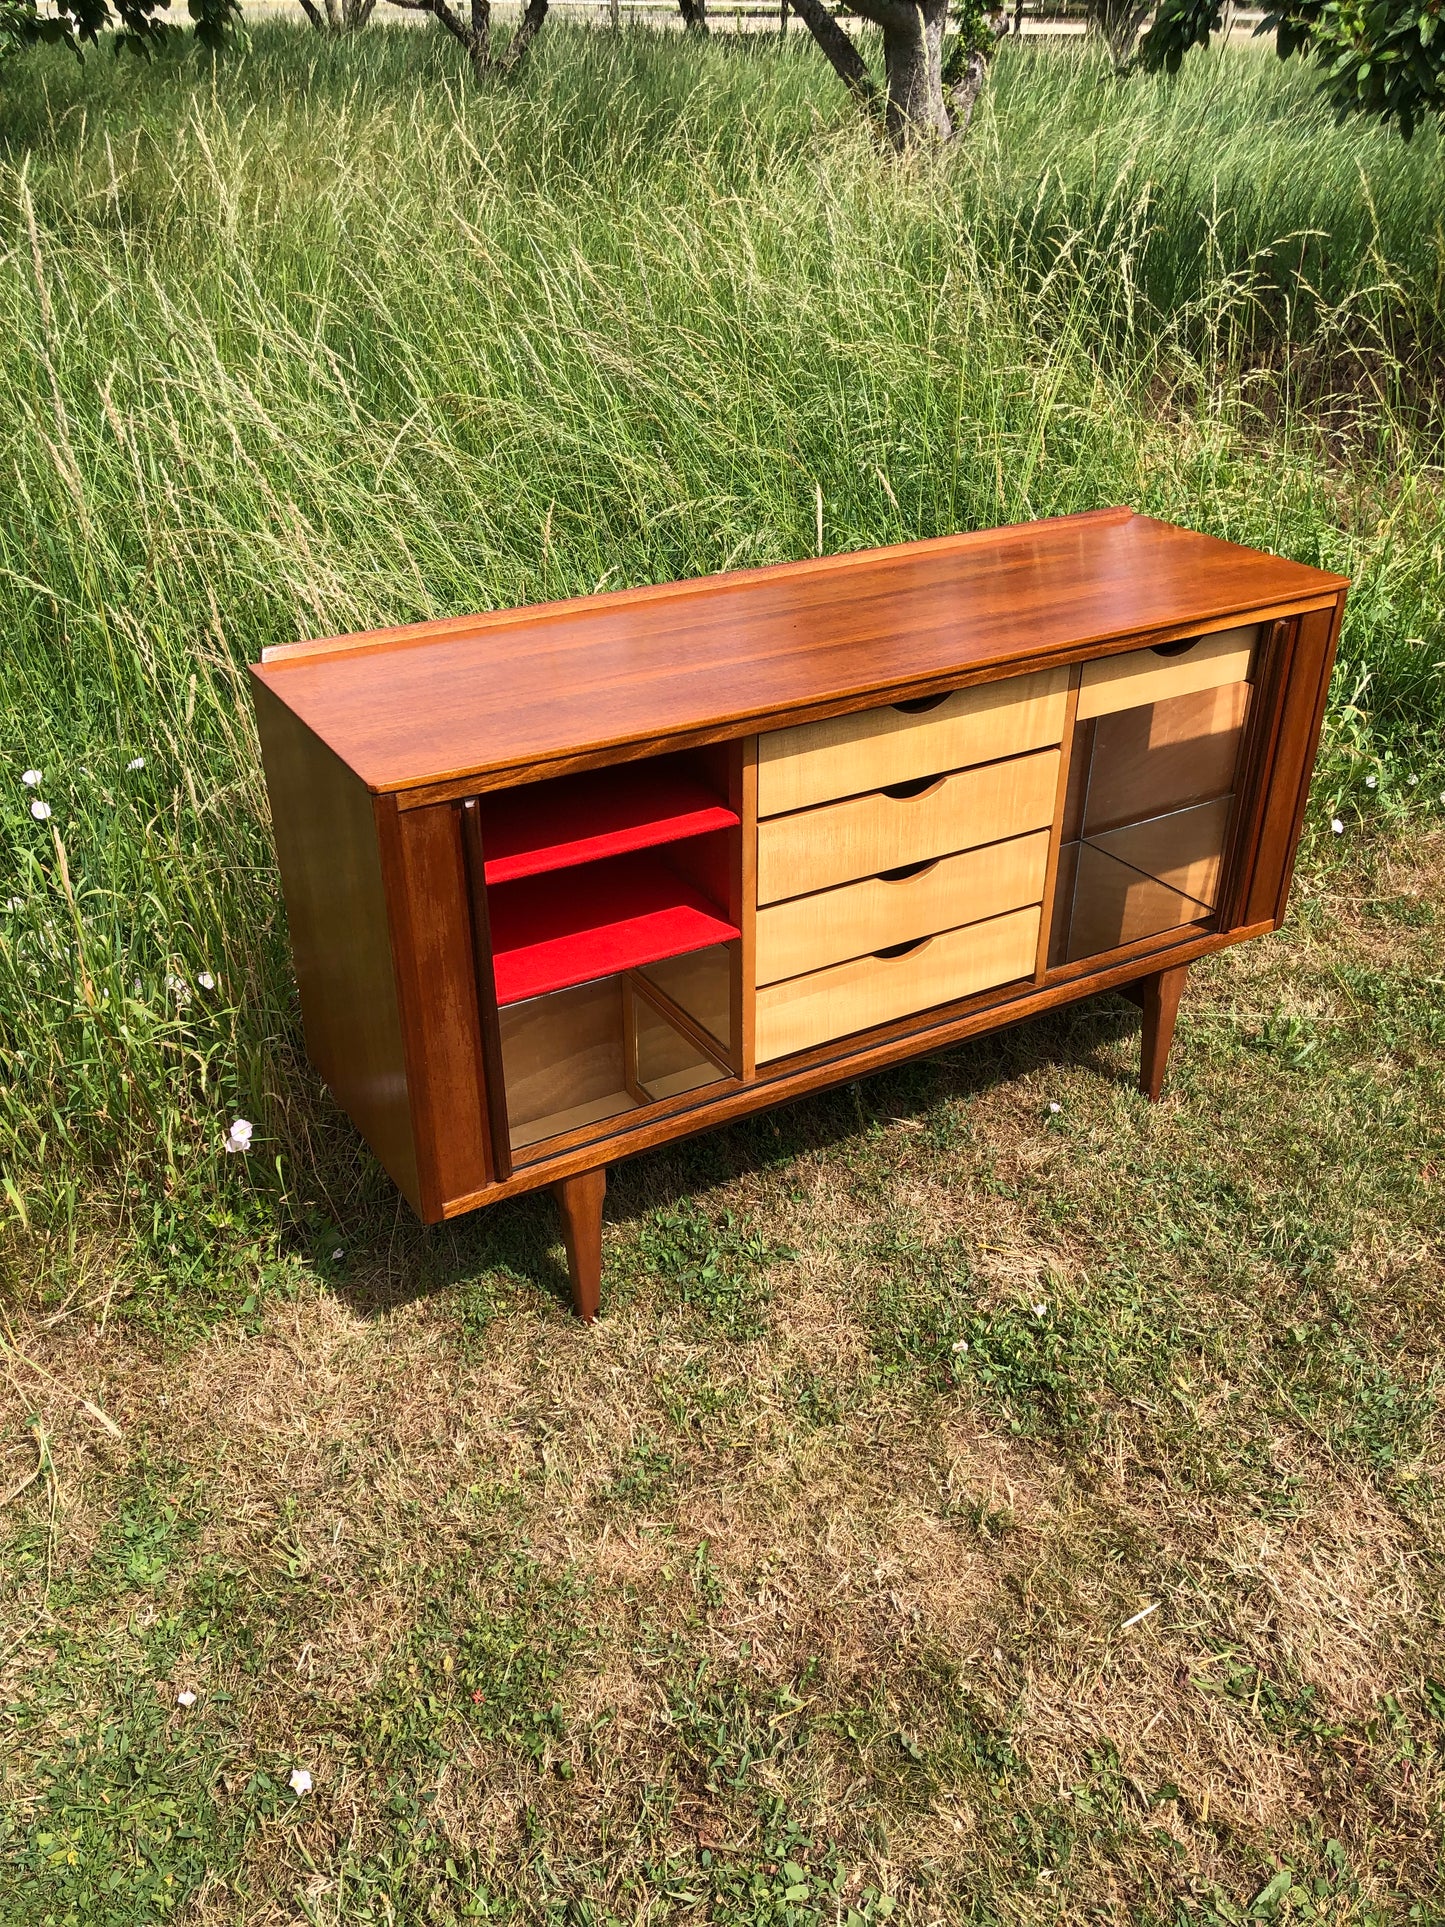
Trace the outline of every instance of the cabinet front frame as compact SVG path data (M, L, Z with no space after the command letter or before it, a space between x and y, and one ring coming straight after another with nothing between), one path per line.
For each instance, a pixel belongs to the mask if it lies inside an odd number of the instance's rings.
M534 780L580 767L599 767L700 742L719 744L728 756L728 791L742 821L734 919L742 933L733 1012L740 1076L723 1094L703 1088L513 1151L505 1127L505 1099L485 928L485 887L470 886L480 1032L476 1070L488 1120L492 1171L483 1187L452 1197L429 1196L427 1217L452 1218L491 1202L736 1119L898 1062L931 1053L1086 995L1096 994L1277 928L1283 915L1343 610L1343 594L1088 644L1041 662L1025 656L943 685L959 688L1255 623L1261 628L1252 677L1255 691L1242 743L1217 913L1208 927L1161 933L1073 963L1046 967L1048 896L1038 966L1033 975L772 1061L760 1072L753 1051L757 740L760 727L777 728L939 692L939 682L869 693L866 699L834 700L775 717L741 735L721 731L642 744L627 752L551 764L527 773ZM460 817L480 817L464 805L487 789L527 779L514 772L495 784L478 777L447 796ZM479 824L464 831L470 877L481 877ZM1051 833L1050 870L1057 859L1058 812ZM415 794L395 799L400 812L424 800ZM1067 732L1059 809L1067 776Z

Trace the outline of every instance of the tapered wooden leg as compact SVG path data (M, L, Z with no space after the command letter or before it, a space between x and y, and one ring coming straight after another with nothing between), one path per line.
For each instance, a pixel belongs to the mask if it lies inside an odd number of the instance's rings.
M1190 966L1186 964L1173 967L1138 980L1127 987L1128 994L1141 1005L1143 1015L1139 1088L1151 1102L1159 1101L1178 1010Z
M606 1185L605 1167L562 1179L550 1186L560 1209L574 1309L579 1317L590 1324L597 1314L600 1305L602 1212Z

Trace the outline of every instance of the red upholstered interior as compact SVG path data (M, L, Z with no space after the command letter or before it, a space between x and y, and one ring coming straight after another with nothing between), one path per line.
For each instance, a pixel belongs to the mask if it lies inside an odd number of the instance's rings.
M667 757L542 782L486 795L481 800L486 883L498 884L736 825L740 819L700 780L683 758Z
M697 887L671 870L659 856L643 853L610 858L555 875L526 878L488 891L497 1001L504 1005L738 937L739 932Z

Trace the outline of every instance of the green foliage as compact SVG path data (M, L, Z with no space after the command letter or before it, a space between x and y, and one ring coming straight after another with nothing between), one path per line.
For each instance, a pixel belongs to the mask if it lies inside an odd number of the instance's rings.
M1340 117L1359 114L1393 122L1408 140L1421 120L1445 112L1445 34L1441 33L1441 0L1294 0L1294 4L1269 6L1256 31L1273 34L1280 59L1308 53L1323 69L1322 90ZM1176 73L1186 51L1207 44L1223 26L1222 0L1163 0L1139 49L1143 67Z
M582 1644L579 1588L570 1578L549 1579L526 1559L496 1563L479 1577L488 1594L480 1599L465 1584L450 1592L440 1582L428 1609L391 1659L381 1682L367 1698L356 1737L366 1759L382 1771L407 1778L419 1760L444 1760L464 1741L483 1741L539 1765L566 1739L566 1728L554 1694ZM491 1595L499 1590L506 1600L499 1605Z
M78 65L48 46L27 49L0 80L0 275L0 634L0 1162L13 1278L53 1306L76 1288L176 1339L218 1314L250 1319L319 1252L390 1250L395 1197L306 1064L244 666L272 641L811 554L821 490L826 548L840 550L1122 501L1353 576L1318 800L1347 821L1441 807L1445 700L1438 378L1445 337L1434 129L1405 150L1380 127L1333 128L1302 72L1236 49L1124 89L1088 54L1002 46L969 154L936 169L882 170L807 47L643 34L550 34L516 87L452 93L450 50L409 29L342 40L269 25L203 78L181 57ZM748 1224L681 1215L638 1232L638 1267L727 1337L762 1329L773 1259ZM410 1233L398 1271L470 1237L525 1280L541 1270L553 1217L522 1204L474 1232ZM749 1126L750 1155L784 1158L808 1147L812 1112ZM246 1157L221 1148L234 1115L257 1125ZM633 1232L609 1230L626 1269Z
M36 0L0 0L0 57L24 45L36 43L63 46L79 57L86 46L96 46L102 34L112 34L114 50L145 54L162 45L177 29L160 15L170 7L170 0L54 0L43 14ZM199 44L215 52L241 17L240 0L186 0L188 16Z
M635 1248L645 1267L675 1290L680 1300L722 1333L735 1340L760 1336L770 1295L767 1275L770 1267L790 1255L742 1227L730 1211L713 1220L698 1203L688 1200L651 1217Z
M951 0L948 18L952 33L944 47L942 77L945 88L956 85L963 77L970 57L976 55L991 59L1002 37L997 8L991 10L986 0Z
M56 1927L130 1927L173 1918L200 1885L214 1861L236 1851L230 1835L243 1814L233 1805L231 1822L222 1822L214 1782L217 1763L213 1736L202 1722L176 1722L146 1684L138 1683L100 1717L91 1714L52 1756L52 1775L29 1807L0 1820L0 1859L6 1867L3 1917L18 1922L54 1922Z

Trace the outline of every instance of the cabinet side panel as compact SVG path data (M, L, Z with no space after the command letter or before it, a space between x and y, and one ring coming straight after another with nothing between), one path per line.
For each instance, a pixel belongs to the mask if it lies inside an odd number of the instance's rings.
M360 780L257 679L252 679L257 719L309 1059L415 1210L421 1208L405 1059L372 797Z
M416 1141L422 1216L428 1223L440 1220L449 1201L474 1194L497 1176L491 1154L470 894L460 804L444 803L400 812L393 797L376 797L374 803L388 893Z
M1242 922L1283 921L1322 724L1344 604L1343 595L1335 607L1301 616L1265 803L1255 862L1246 893Z

